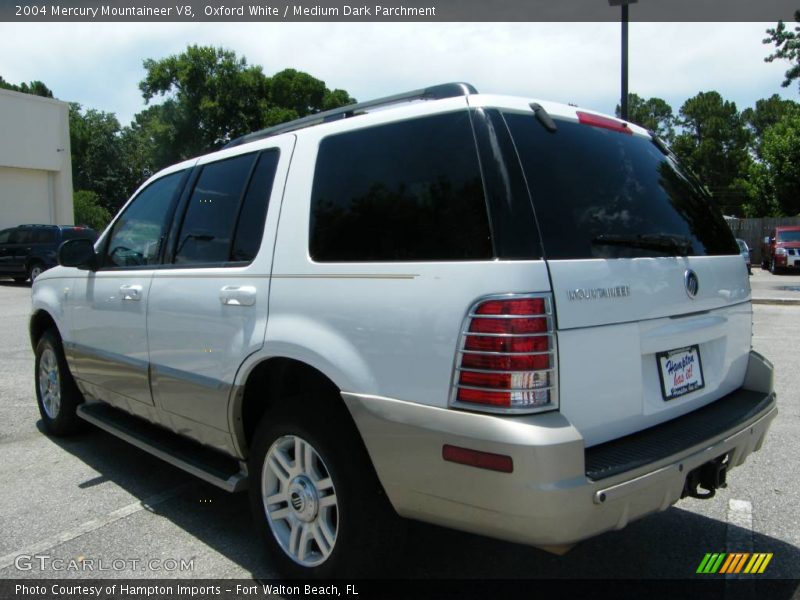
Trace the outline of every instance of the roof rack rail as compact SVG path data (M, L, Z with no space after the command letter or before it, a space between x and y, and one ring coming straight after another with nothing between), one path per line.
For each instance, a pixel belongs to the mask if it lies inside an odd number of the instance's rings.
M314 114L238 137L226 144L223 148L229 148L261 139L323 123L346 118L354 116L358 112L373 108L404 102L416 100L435 100L477 94L477 90L471 84L460 82L442 84L372 100L353 104Z

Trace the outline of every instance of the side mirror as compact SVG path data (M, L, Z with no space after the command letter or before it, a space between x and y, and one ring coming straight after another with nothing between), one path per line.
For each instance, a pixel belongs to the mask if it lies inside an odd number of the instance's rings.
M69 267L76 267L80 269L95 271L98 267L98 260L95 252L93 243L88 239L74 239L63 242L58 249L58 261L59 265Z

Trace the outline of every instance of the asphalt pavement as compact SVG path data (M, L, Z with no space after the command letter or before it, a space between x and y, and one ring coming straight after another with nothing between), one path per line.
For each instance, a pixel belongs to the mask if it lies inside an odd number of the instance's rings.
M0 313L4 329L0 349L0 542L0 578L91 577L268 578L278 576L252 530L246 494L229 495L97 429L75 438L56 439L43 435L34 398L33 359L27 332L31 287L0 281ZM798 404L800 385L800 306L755 305L753 346L774 363L780 412L761 451L729 475L729 485L710 500L684 499L672 508L586 542L559 557L534 549L422 524L411 524L405 550L391 574L412 578L692 578L706 552L766 552L775 554L764 576L800 579L800 451L800 408ZM768 297L774 291L796 295L800 293L782 288L800 282L798 277L772 275L756 269L751 280L754 292ZM72 561L106 566L105 570L67 570Z

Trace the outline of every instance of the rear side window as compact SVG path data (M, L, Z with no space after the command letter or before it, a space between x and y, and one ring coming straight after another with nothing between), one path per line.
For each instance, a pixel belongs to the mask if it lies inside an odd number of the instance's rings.
M260 154L252 153L205 165L189 198L175 254L175 264L215 264L233 262L249 262L253 260L260 246L268 203L280 153L276 150L269 150Z
M227 261L236 217L240 201L256 158L256 154L249 154L209 164L204 166L190 198L179 237L174 262L178 265L182 263L215 263Z
M469 260L492 258L493 254L485 197L468 112L461 111L373 127L327 137L320 144L311 199L310 254L318 262Z
M33 243L53 243L57 241L57 234L56 230L52 229L43 229L37 230L31 232L33 236Z
M530 114L505 113L505 118L514 140L534 204L546 259L620 258L658 256L739 254L735 239L719 212L711 205L709 195L670 156L665 155L650 139L563 120L557 120L557 131L551 134Z

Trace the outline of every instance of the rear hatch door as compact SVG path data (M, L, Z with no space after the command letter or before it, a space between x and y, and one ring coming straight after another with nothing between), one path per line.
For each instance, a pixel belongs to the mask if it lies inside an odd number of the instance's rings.
M560 409L583 434L588 447L649 427L699 408L742 386L750 347L751 318L750 291L746 269L731 231L705 191L663 146L655 142L644 130L576 111L553 115L556 131L549 131L528 107L503 113L519 156L532 199L553 290L558 337Z

